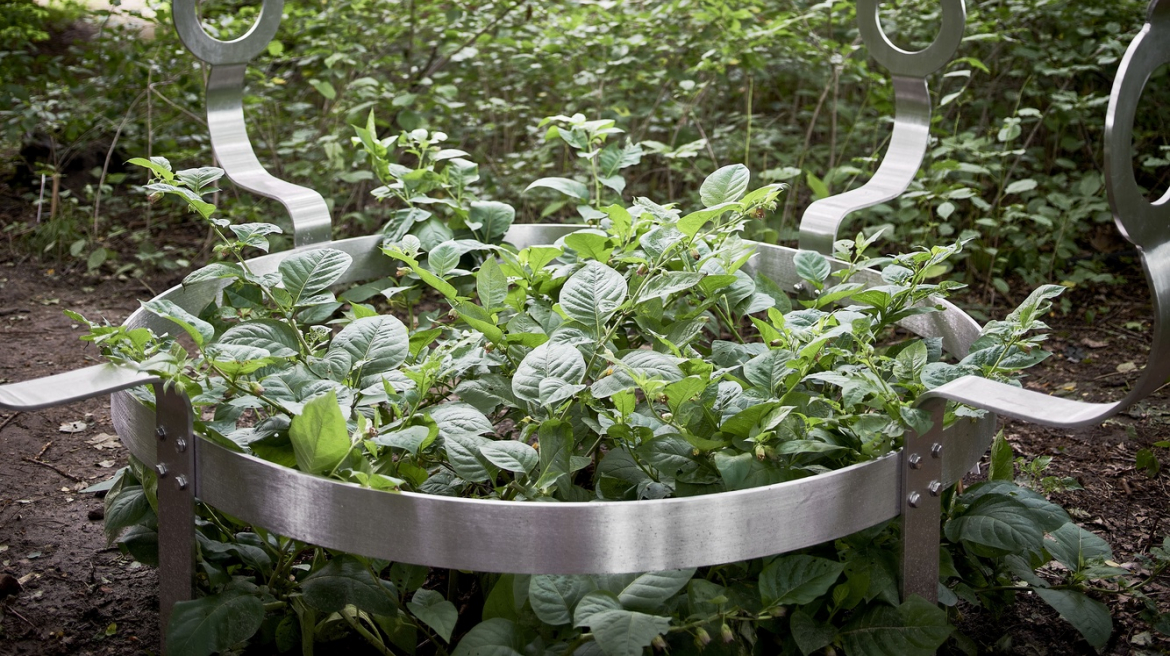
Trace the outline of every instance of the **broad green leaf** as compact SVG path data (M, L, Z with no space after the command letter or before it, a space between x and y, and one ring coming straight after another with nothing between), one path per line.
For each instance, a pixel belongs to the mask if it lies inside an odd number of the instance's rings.
M517 650L523 647L518 643L513 622L502 618L492 618L474 626L458 643L451 656L524 656Z
M747 167L742 164L735 164L722 167L714 172L705 179L700 188L700 197L705 206L709 208L724 203L737 201L746 193L750 178L750 173Z
M226 651L236 644L251 637L260 629L265 617L264 607L259 597L244 590L228 589L221 593L189 601L181 601L175 604L167 629L167 653L172 656L209 656L214 653Z
M836 628L829 624L820 623L800 608L791 614L790 627L791 634L802 654L810 655L831 644L837 633Z
M279 269L285 290L289 293L293 307L299 307L304 302L338 281L348 269L352 261L352 257L346 253L335 249L324 248L294 253L280 262Z
M482 435L491 433L494 429L491 423L484 414L474 407L466 403L454 402L448 402L430 408L426 411L439 427L440 434L446 437L454 435Z
M453 306L459 317L470 326L480 332L491 341L495 343L502 343L505 339L505 333L497 324L495 319L489 311L480 306L473 303L462 301L454 301Z
M324 474L333 470L345 457L350 450L351 444L345 421L335 391L331 391L313 399L304 405L302 414L294 416L289 427L289 437L292 444L298 467L301 471L314 474Z
M259 249L265 252L269 251L269 243L265 235L282 233L281 228L272 224L264 223L245 223L247 224L230 225L229 227L241 244Z
M108 496L104 503L105 519L104 528L108 539L111 543L122 529L138 524L144 519L151 510L145 491L141 485L133 485L120 488L116 495Z
M201 167L199 168L187 169L179 171L175 173L175 178L184 183L195 192L201 192L207 187L223 177L225 173L223 169L216 167Z
M655 637L668 631L670 626L670 618L621 609L604 611L590 615L588 619L590 629L595 639L607 656L641 656L645 647L649 646Z
M1036 189L1039 184L1034 180L1029 178L1015 181L1009 184L1004 191L1004 195L1009 195L1022 193Z
M428 253L427 264L432 273L440 277L444 277L451 271L457 267L460 259L464 252L454 241L449 240L438 245Z
M673 271L654 276L637 291L637 302L644 302L656 298L665 299L671 295L690 289L702 281L706 274L695 272Z
M501 440L491 442L480 449L482 455L499 468L518 473L529 474L539 463L540 458L537 450L525 443L513 440Z
M627 609L650 612L660 610L668 600L684 588L694 575L696 570L692 568L683 570L672 570L647 573L640 575L619 593L618 598L623 607Z
M560 304L565 313L571 318L591 328L598 337L603 333L605 324L623 303L627 296L627 283L620 273L606 265L595 261L590 261L567 280L560 292Z
M458 612L454 604L446 599L438 592L432 590L420 589L415 592L411 601L405 604L412 614L427 625L441 638L448 643L458 618Z
M245 275L243 270L239 265L219 262L209 264L193 272L184 278L183 283L184 286L212 280L217 280L229 278L241 278Z
M471 205L467 222L468 226L485 241L492 241L503 236L513 224L515 217L515 209L508 204L492 201L474 201Z
M607 590L597 590L588 593L577 603L573 612L573 626L578 627L589 626L592 615L611 610L618 610L622 608L621 604L614 593Z
M410 453L416 453L430 444L437 435L437 429L433 437L432 430L426 426L415 426L402 428L379 435L372 439L375 444L402 449Z
M545 188L552 189L570 197L585 201L589 201L590 195L588 187L583 183L570 179L558 177L541 178L533 182L524 190L524 194L535 188Z
M1045 547L1054 558L1072 571L1081 571L1090 560L1111 560L1113 556L1111 548L1107 542L1095 534L1073 523L1067 523L1055 531L1051 532L1051 539L1045 539Z
M991 455L988 476L989 480L1010 482L1014 480L1014 456L1012 448L1001 429L996 435L991 446Z
M680 219L677 224L678 230L685 235L689 237L695 236L699 231L701 227L709 221L716 219L726 212L731 210L740 208L742 204L734 202L724 202L692 213L685 216Z
M216 343L259 347L265 350L274 357L295 357L299 352L299 345L297 336L287 323L270 319L259 319L237 324L226 331Z
M450 466L461 479L477 483L486 483L495 475L486 465L490 463L481 452L482 448L491 443L488 439L480 436L463 433L443 435L443 444Z
M175 323L186 332L199 347L212 340L215 332L214 327L209 323L191 314L173 302L165 299L157 299L149 301L142 302L142 306L156 315L170 320Z
M410 344L406 328L397 318L387 315L379 315L355 320L340 331L333 339L326 356L327 361L354 371L356 379L393 370L404 362L409 352Z
M574 347L548 342L533 349L521 362L512 381L512 391L517 398L534 403L547 404L548 400L556 397L563 388L577 385L585 375L586 363L579 351Z
M397 593L391 583L377 579L367 564L360 558L347 554L334 557L321 568L305 577L301 584L305 602L322 613L340 612L346 605L352 605L365 612L377 615L391 616L397 612Z
M759 587L762 600L766 606L791 605L801 605L808 604L829 591L836 583L844 569L844 565L836 561L805 555L782 556L764 569L759 578Z
M794 264L798 275L804 280L820 285L826 280L831 272L830 263L824 255L813 251L799 251L794 257Z
M1105 648L1113 629L1111 614L1109 608L1100 602L1092 599L1080 592L1072 590L1059 590L1048 588L1034 588L1035 593L1056 610L1060 616L1075 627L1091 646L1099 650Z
M528 598L533 610L541 621L552 626L569 625L572 621L572 612L580 600L596 588L587 576L543 575L535 575L530 578Z
M508 279L494 257L489 257L476 273L476 290L480 303L485 310L492 312L503 308L508 294Z
M1039 551L1043 544L1043 533L1031 511L1023 504L1015 499L998 495L986 495L975 501L963 514L948 521L945 526L945 533L948 539L954 542L964 540L990 548L1007 552Z
M620 144L615 142L603 149L599 156L599 162L601 166L601 173L606 176L612 176L621 170L640 163L643 151L640 143L630 143Z
M173 180L174 178L169 161L163 157L151 157L150 159L140 158L132 158L125 163L131 164L149 169L154 175L162 179L169 181Z
M608 237L604 235L589 231L578 231L566 236L564 240L565 245L577 252L578 256L584 259L594 260L606 263L614 249L611 245L607 247Z
M873 602L865 611L855 615L839 633L847 656L931 656L945 642L953 628L948 624L945 611L919 597L912 597L896 608Z
M685 402L690 400L705 389L706 385L700 377L696 376L689 376L685 378L672 383L666 386L664 391L667 396L667 403L672 413L677 414L681 405Z

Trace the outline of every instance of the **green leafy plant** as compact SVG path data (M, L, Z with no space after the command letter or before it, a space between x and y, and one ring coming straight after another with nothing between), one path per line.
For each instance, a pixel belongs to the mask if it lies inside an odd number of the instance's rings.
M928 282L928 272L962 250L959 244L882 258L867 254L877 236L837 242L838 266L819 254L801 251L794 260L805 291L792 299L765 276L745 271L756 246L740 236L748 222L777 205L781 185L749 190L750 173L740 164L710 174L700 189L703 207L689 212L641 198L596 209L605 216L549 245L517 249L499 241L511 220L510 207L478 200L466 187L468 165L440 155L439 135L419 131L380 141L369 126L357 134L386 187L377 193L413 212L420 206L442 208L444 234L430 224L434 215L390 229L382 252L401 263L397 277L334 294L351 256L328 247L291 253L272 274L255 274L246 263L249 251L266 251L275 225L227 223L204 198L223 171L209 168L173 172L166 159L134 160L155 176L147 190L183 199L219 236L222 260L192 273L184 285L220 281L223 299L197 311L155 299L146 308L171 320L196 349L189 353L172 334L91 325L89 337L113 360L159 373L191 396L199 433L221 445L306 472L380 489L515 500L615 501L715 493L807 477L883 455L899 447L906 430L926 430L930 419L913 406L921 392L968 373L1008 380L1043 358L1039 318L1062 288L1041 287L1003 321L990 323L967 357L947 363L938 340L900 337L893 326L911 315L938 311L933 301L959 285ZM536 644L549 653L635 656L647 648L809 654L828 647L859 655L877 649L925 655L954 635L946 612L920 599L898 600L895 523L797 553L710 568L614 577L447 574L445 595L426 569L330 552L249 527L200 507L201 598L178 606L169 639L200 655L242 642L272 642L281 652L351 631L383 653L412 652L422 642L440 654L519 653ZM1092 580L1123 575L1105 565L1109 548L1036 492L995 481L944 495L944 606L960 599L996 607L1023 589L1034 589L1097 646L1109 636L1107 609L1084 594ZM130 553L150 563L155 529L154 478L135 463L107 495L107 533ZM454 596L479 590L483 621L457 634ZM884 285L869 288L853 281L858 270L880 266ZM1056 558L1070 573L1052 582L1034 571ZM386 162L391 146L403 147L413 169ZM951 406L946 422L973 411Z

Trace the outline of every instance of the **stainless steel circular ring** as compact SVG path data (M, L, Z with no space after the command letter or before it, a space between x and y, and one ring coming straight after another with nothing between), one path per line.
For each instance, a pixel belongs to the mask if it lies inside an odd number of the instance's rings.
M1106 116L1105 150L1107 185L1110 203L1118 226L1128 239L1147 252L1170 241L1170 189L1157 202L1150 202L1138 187L1133 166L1132 149L1134 119L1147 82L1157 68L1170 62L1170 50L1164 46L1170 39L1170 0L1151 4L1149 21L1130 46L1119 67Z
M960 45L965 27L966 13L964 0L942 0L942 22L940 32L930 46L918 52L905 51L892 43L881 28L878 12L881 0L857 0L857 16L859 31L871 55L895 76L925 78L938 70L952 58Z
M735 492L655 501L567 503L461 499L413 493L392 494L302 473L201 440L198 451L196 494L204 502L246 522L311 544L396 561L467 570L524 573L603 573L636 572L711 565L791 551L847 535L897 516L900 511L899 459L896 454L805 479ZM943 483L956 482L986 452L996 421L989 415L978 421L961 421L947 431ZM154 413L124 391L112 398L112 416L119 434L135 456L152 466L155 460ZM953 305L944 302L945 312L917 316L906 328L924 335L943 337L946 350L963 353L979 333L978 324ZM387 275L393 263L379 252L376 235L326 244L355 256L344 283ZM797 281L792 249L762 244L752 268L785 285ZM161 296L195 313L217 297L218 282L171 289ZM513 227L507 240L520 247L551 242L577 226L525 225ZM131 326L149 326L158 332L175 329L168 322L142 309L126 321ZM274 270L288 252L251 259L250 266L257 275ZM876 273L863 282L882 284Z
M245 64L263 51L275 35L281 22L284 0L263 0L261 11L256 23L242 36L229 42L211 38L203 29L198 14L197 0L174 0L172 9L174 24L182 42L199 59L209 64L216 65Z

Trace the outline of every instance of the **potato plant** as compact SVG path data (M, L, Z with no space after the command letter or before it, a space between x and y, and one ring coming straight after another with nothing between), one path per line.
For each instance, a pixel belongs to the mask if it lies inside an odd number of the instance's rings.
M718 493L809 477L884 455L899 447L906 432L927 430L930 418L913 405L922 392L969 373L1011 381L1044 358L1041 316L1063 288L1042 286L1003 321L990 322L970 353L959 359L944 357L939 340L913 337L895 329L900 319L939 310L936 301L962 285L931 278L963 245L936 246L894 256L872 256L876 235L837 242L838 267L818 253L800 252L794 261L804 284L794 298L750 266L757 245L740 237L747 222L773 209L784 190L780 184L749 190L750 173L743 165L724 166L706 178L698 192L703 205L688 211L642 198L621 202L620 170L636 157L630 146L604 143L613 126L558 116L550 135L579 147L594 184L547 178L533 185L565 196L589 223L551 244L516 249L503 240L516 212L505 204L475 198L476 166L425 129L379 140L371 122L357 136L383 186L374 193L395 205L382 248L396 275L339 292L335 286L352 262L349 254L328 247L289 254L274 273L256 274L244 256L268 249L269 223L229 224L204 199L223 172L211 167L174 172L164 158L133 160L152 171L151 193L180 197L220 235L222 259L190 274L184 284L221 280L222 300L192 313L161 299L143 305L176 325L173 335L90 324L89 338L112 360L161 374L192 397L198 433L220 445L305 472L377 489L491 499L617 502ZM945 492L941 608L918 598L898 599L896 521L797 553L699 569L612 576L529 576L450 572L335 553L238 523L208 507L199 507L200 598L177 606L168 634L171 654L313 649L316 643L357 635L379 653L638 656L649 647L681 654L930 654L948 640L968 644L950 623L958 600L1000 608L1022 591L1034 590L1097 647L1112 631L1107 607L1083 593L1093 580L1118 576L1107 545L1042 496L1008 482L995 481ZM141 561L155 560L155 479L137 463L121 474L107 498L107 535ZM867 288L853 279L862 268L880 268L883 285ZM1059 577L1035 572L1054 559L1065 566ZM970 408L950 407L946 422L974 414Z

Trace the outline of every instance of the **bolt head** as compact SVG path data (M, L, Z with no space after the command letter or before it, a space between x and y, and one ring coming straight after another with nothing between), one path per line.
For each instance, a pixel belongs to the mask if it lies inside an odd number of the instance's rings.
M930 482L928 486L928 490L931 496L936 497L940 495L942 488L942 483L936 480Z
M180 438L176 442L176 447L177 451L181 453L185 451L187 447L187 443L185 439Z
M158 439L165 439L166 435L166 429L162 426L158 426L156 429L156 435Z
M912 492L907 496L907 501L908 505L912 508L917 508L919 503L921 499L920 495L916 492Z
M187 486L188 482L186 476L180 475L175 478L177 489L181 490L185 490Z
M159 477L165 477L168 471L168 469L165 463L158 463L155 468L157 472Z
M935 458L940 458L944 446L940 443L934 443L931 448L931 456Z
M909 466L913 469L917 469L921 468L922 458L917 454L913 454L908 457L908 462Z

